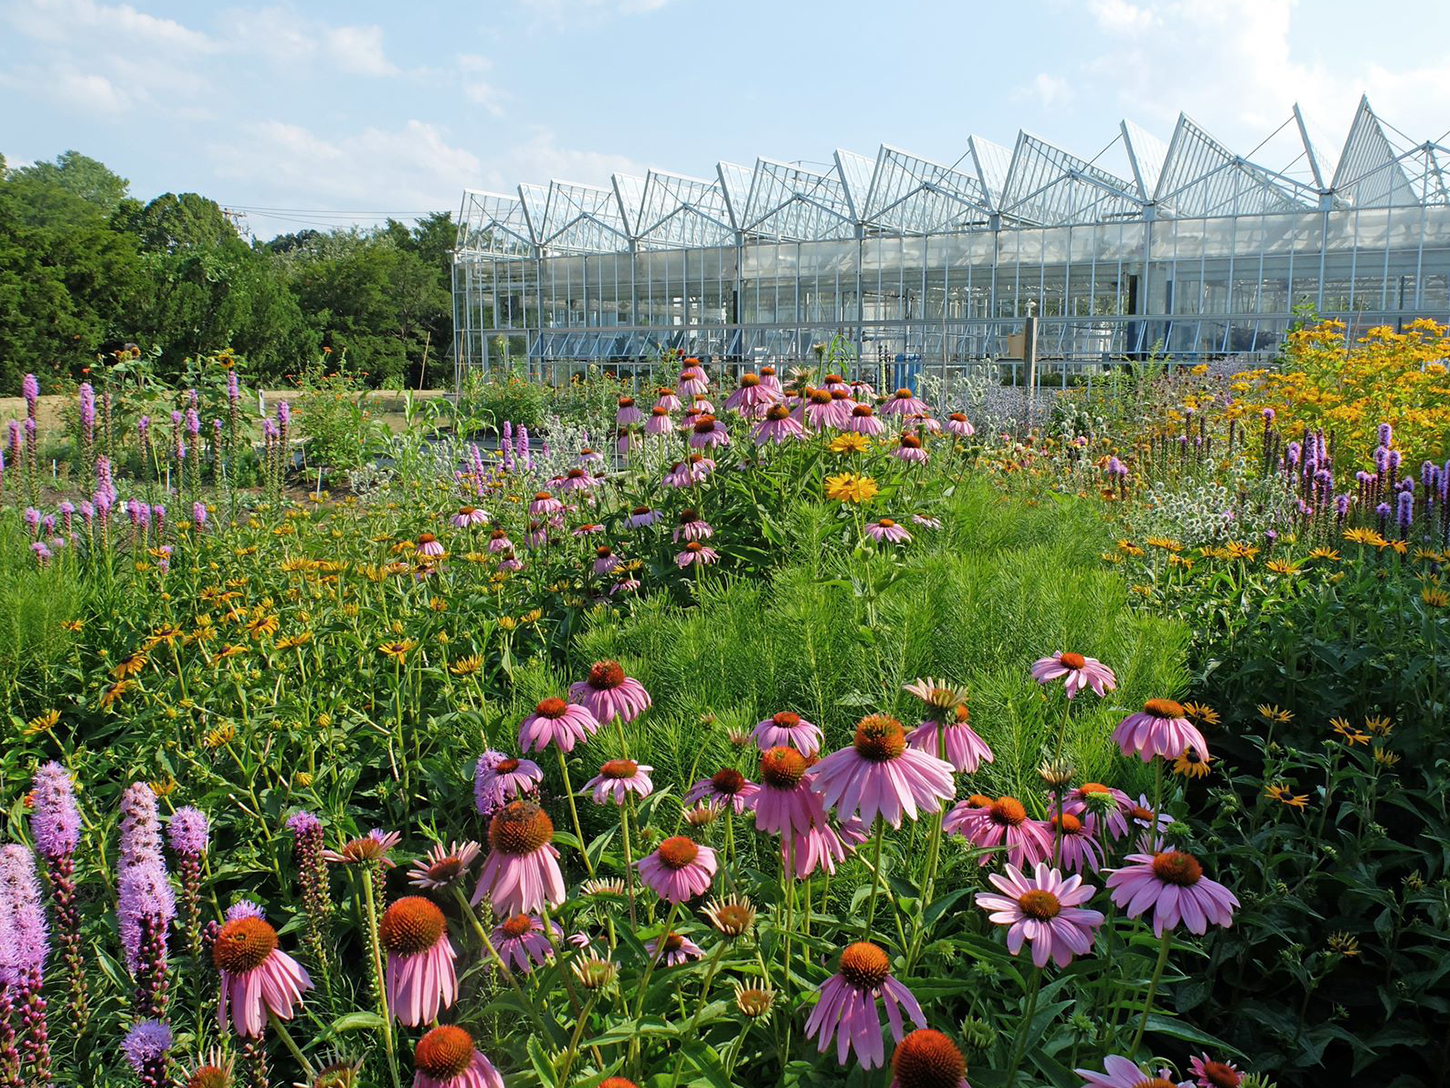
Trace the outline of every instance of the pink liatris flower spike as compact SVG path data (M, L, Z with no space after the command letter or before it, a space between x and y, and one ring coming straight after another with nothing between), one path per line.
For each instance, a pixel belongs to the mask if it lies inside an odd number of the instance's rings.
M454 1025L444 1025L431 1030L418 1041L414 1055L415 1075L412 1088L504 1088L504 1080L495 1067L474 1045L473 1039L467 1031Z
M714 849L697 843L685 836L676 836L667 839L651 854L635 863L640 872L641 880L662 898L671 903L680 903L703 894L709 887L717 869Z
M891 827L899 827L904 816L910 819L938 811L943 803L955 794L952 766L930 754L908 746L900 721L885 715L870 715L858 722L852 746L830 754L812 769L812 789L820 795L825 806L835 808L838 819L844 822L858 815L865 824L873 824L879 814Z
M819 999L806 1023L806 1036L817 1041L819 1051L824 1054L835 1041L838 1064L845 1065L852 1049L867 1070L884 1064L884 1047L881 1026L876 1004L878 998L884 1003L894 1039L900 1043L903 1036L902 1008L918 1028L926 1027L926 1021L918 1002L906 987L891 976L889 960L882 949L870 942L858 942L847 946L841 955L838 971L819 988Z
M276 931L264 920L254 917L240 917L223 925L213 947L213 961L221 976L221 990L217 1025L224 1028L230 1020L237 1033L244 1037L260 1037L263 1033L270 1013L285 1021L293 1016L304 991L313 987L309 975L296 961L279 949Z
M985 892L976 894L977 905L990 912L989 920L996 924L1008 926L1007 945L1012 955L1018 955L1025 941L1032 945L1032 957L1035 967L1044 968L1050 959L1060 967L1068 967L1073 957L1090 952L1096 929L1104 923L1103 913L1080 906L1093 898L1095 889L1082 883L1081 877L1076 875L1065 877L1056 869L1040 861L1030 879L1015 866L1007 865L1003 872L990 874L989 879L1000 894Z
M1039 659L1033 664L1031 672L1034 680L1042 685L1058 679L1064 679L1065 694L1070 699L1085 689L1090 689L1101 698L1108 692L1116 689L1117 683L1113 670L1096 659L1072 651L1055 653L1051 656Z
M388 1008L402 1024L414 1027L435 1021L440 1010L451 1006L458 996L458 984L454 964L456 953L448 937L445 916L432 901L421 896L407 896L397 900L386 909L379 923L379 938L388 956L386 968L386 992Z
M513 801L492 817L489 830L490 852L485 861L471 902L477 905L486 895L496 913L503 916L541 911L545 906L555 906L565 899L565 888L558 862L558 851L552 844L554 829L552 821L538 805L528 801Z

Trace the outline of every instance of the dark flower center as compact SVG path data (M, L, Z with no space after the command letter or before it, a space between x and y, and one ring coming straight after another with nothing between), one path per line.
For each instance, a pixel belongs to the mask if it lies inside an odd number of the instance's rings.
M897 1047L891 1060L896 1084L901 1088L957 1088L965 1078L966 1064L961 1051L943 1034L931 1029L922 1029L910 1033Z
M883 763L899 758L907 748L904 730L900 722L886 715L872 715L860 720L855 733L854 747L862 757L872 762Z
M635 403L635 398L626 396L618 398L618 406L621 408L633 407Z
M965 414L959 412L949 413L949 419L955 422L966 422L967 418Z
M894 520L889 518L881 518L877 523L879 527L887 529L895 527L896 524Z
M419 954L435 946L444 932L445 920L441 910L429 900L421 896L407 896L396 901L388 907L379 923L379 937L386 950L394 955L407 956Z
M740 384L742 388L751 388L759 386L760 382L759 376L747 373L741 377Z
M624 671L618 663L613 661L604 661L593 664L588 677L588 685L595 690L608 690L616 688L622 685L626 678Z
M626 759L619 759L605 762L600 769L601 776L611 779L622 780L634 777L638 770L638 764L634 761Z
M715 773L711 779L712 788L717 792L729 796L737 795L744 787L746 780L740 772L732 768L725 768Z
M429 533L423 533L418 538L417 543L421 545L424 544L428 544L436 542L436 535Z
M1239 1088L1242 1078L1236 1070L1226 1064L1213 1061L1205 1061L1203 1065L1203 1077L1218 1088Z
M507 919L501 923L500 928L506 938L515 939L521 938L531 932L534 928L532 918L525 914L518 914Z
M769 786L780 789L793 789L798 785L806 772L807 766L804 757L795 749L781 746L770 749L761 756L760 777Z
M1008 826L1019 826L1027 820L1025 809L1018 799L1010 797L1002 797L992 803L989 810L991 820L999 825Z
M491 847L503 854L513 856L525 856L533 853L552 841L554 829L552 822L546 813L535 803L526 801L513 801L497 813L490 822L489 839Z
M665 417L669 415L669 411L667 408L660 406L656 406L651 409L652 416L657 417Z
M255 917L242 917L229 922L220 931L213 949L213 962L218 969L233 974L242 974L260 967L278 946L277 933L266 921Z
M498 763L495 769L495 773L501 775L510 774L516 771L520 764L519 759L510 757L503 760Z
M684 939L681 935L671 932L663 939L663 950L667 953L672 953L677 952L683 947Z
M1070 835L1079 833L1082 829L1082 821L1074 815L1064 812L1060 817L1054 814L1053 821L1061 830L1065 834Z
M563 716L567 711L568 705L564 699L557 697L550 697L536 704L536 714L551 719L557 719Z
M908 399L913 396L912 391L908 388L903 388L896 389L895 396L898 399Z
M1040 920L1049 920L1059 914L1061 909L1061 904L1057 896L1050 892L1043 890L1032 890L1021 895L1018 901L1022 912L1028 916Z
M1183 887L1190 887L1197 884L1203 877L1202 867L1196 858L1189 854L1177 851L1170 851L1156 855L1152 863L1153 872L1162 882Z
M490 538L496 540L506 538L506 532L501 529L493 529L490 534Z
M884 982L890 973L890 964L885 952L877 946L868 942L857 942L847 946L841 955L839 973L849 983L858 989L874 990Z
M783 404L773 404L767 409L766 418L772 421L779 421L787 419L790 415L790 411L789 407Z
M1059 660L1061 665L1071 670L1080 670L1084 668L1086 664L1086 660L1083 655L1073 652L1065 652L1060 655Z
M596 547L596 553L599 558L609 558L612 554L612 549L606 545L601 545Z
M1149 1077L1136 1083L1132 1088L1176 1088L1173 1082L1159 1077Z
M716 418L712 415L707 413L701 415L695 420L694 427L695 433L702 434L712 433L716 427Z
M694 862L699 852L696 844L686 836L674 836L663 841L658 849L658 855L662 863L670 869L679 870Z
M1166 720L1184 717L1184 709L1181 704L1171 700L1161 699L1151 699L1144 704L1144 712L1156 718Z
M856 405L852 411L853 417L860 418L868 418L874 416L874 409L868 405Z
M632 514L636 516L645 516L652 512L652 508L648 506L637 506L632 509Z
M573 479L579 479L584 477L587 475L586 471L580 468L570 468L566 474L566 478Z
M783 711L775 714L772 719L775 725L783 728L792 729L798 727L801 722L800 716L790 711Z
M419 1041L415 1049L415 1066L429 1077L445 1082L461 1075L469 1068L473 1059L474 1043L468 1032L454 1025L444 1025L431 1030Z
M809 392L809 399L812 404L819 406L829 404L833 399L829 391L820 389L814 389Z
M922 445L920 438L914 435L907 434L903 434L900 439L900 447L906 449L920 449Z

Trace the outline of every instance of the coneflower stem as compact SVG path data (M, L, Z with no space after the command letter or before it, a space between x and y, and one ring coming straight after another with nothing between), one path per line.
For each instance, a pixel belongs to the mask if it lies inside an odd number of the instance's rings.
M401 1083L392 1028L392 1020L386 997L385 978L378 928L378 914L374 891L373 868L380 863L373 862L360 871L369 943L372 959L373 979L376 996L382 1018L382 1034L394 1088L401 1088Z
M862 940L870 936L878 896L881 884L880 864L884 826L882 818L878 815L875 824L873 850L873 855L871 865L873 876L872 889L869 901L867 913L862 932Z
M1021 1027L1014 1043L1012 1056L1005 1082L1005 1088L1011 1088L1015 1083L1017 1074L1024 1058L1028 1039L1036 1011L1043 970L1038 968L1033 968L1032 981L1028 994L1026 1008Z
M594 872L582 831L571 783L563 750L557 747L555 749L557 755L576 835L587 872L590 878L594 877Z
M302 1052L282 1021L269 1008L268 1015L273 1029L293 1056L301 1069L309 1080L315 1076L315 1069Z
M632 795L626 794L625 803L621 808L621 821L630 921L632 929L637 928L636 906L632 851L630 832L630 818L632 810Z
M648 986L657 965L665 953L666 938L671 931L680 910L679 902L673 902L665 922L660 938L657 943L655 954L649 958L646 970L640 984L634 1015L636 1023L640 1019L646 998ZM638 1073L639 1047L640 1036L636 1034L630 1040L630 1064Z
M1151 1012L1158 987L1168 959L1171 943L1171 933L1165 930L1161 940L1159 953L1144 1004L1138 1027L1128 1051L1128 1056L1131 1061L1138 1049L1145 1031L1147 1020Z
M460 886L455 884L453 890L461 908L483 945L487 949L501 973L514 989L527 1010L531 1018L543 1033L549 1034L536 1008L523 989L516 976L510 969L499 953Z
M564 1056L564 1063L558 1078L558 1084L567 1085L570 1071L576 1058L578 1045L583 1031L599 997L598 992L591 994L582 1013L578 1018Z
M727 942L718 941L707 968L699 1001L687 1029L682 1038L687 1040L694 1038L697 1025L709 998L710 988L718 969L721 958ZM678 1057L672 1078L670 1088L677 1088L684 1064L684 1054L682 1050Z

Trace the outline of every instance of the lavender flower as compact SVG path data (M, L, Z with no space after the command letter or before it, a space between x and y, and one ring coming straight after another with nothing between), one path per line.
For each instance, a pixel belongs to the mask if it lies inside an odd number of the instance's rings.
M1392 444L1393 432L1391 424L1387 423L1381 423L1378 427L1378 441L1380 445L1389 448Z
M50 860L73 854L79 842L80 815L75 800L73 787L69 774L61 764L51 761L41 766L33 777L33 813L31 817L31 829L37 848L43 857Z
M138 781L124 791L120 804L122 814L121 829L120 868L152 861L159 861L162 855L161 830L156 796L148 784Z
M235 404L240 401L240 393L239 382L237 372L233 369L228 372L228 398L231 403Z
M207 512L205 504L199 501L193 503L192 511L194 527L199 532L203 530L207 517Z
M330 897L327 863L324 856L323 827L321 820L310 812L300 811L287 820L287 826L294 836L297 869L307 927L307 944L318 966L325 966L325 951L322 937L333 907Z
M1407 537L1414 516L1414 496L1411 490L1406 489L1399 492L1397 499L1397 508L1396 512L1397 524L1402 538Z
M148 1088L159 1088L170 1083L167 1071L170 1050L173 1044L172 1032L164 1022L153 1018L137 1023L126 1036L121 1045L122 1051L142 1084Z
M39 393L39 381L33 373L27 373L23 379L23 395L26 401L28 418L35 419L37 411L37 404Z
M153 859L127 867L119 882L118 925L128 967L135 975L145 967L145 927L149 923L164 936L176 913L175 895L164 866L160 860Z
M39 510L33 507L27 507L22 518L30 531L33 537L38 533L41 520L41 515Z
M0 984L17 985L42 972L49 949L48 925L41 899L41 890L32 853L27 847L15 843L0 847L0 931L4 931L8 938L0 950Z

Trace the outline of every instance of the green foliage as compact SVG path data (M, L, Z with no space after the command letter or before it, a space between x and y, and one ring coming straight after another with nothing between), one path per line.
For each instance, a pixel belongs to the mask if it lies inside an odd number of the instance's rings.
M323 362L305 368L299 380L302 392L296 403L299 430L306 442L305 455L308 462L341 472L359 468L372 460L383 446L386 428L368 407L365 388L360 378L351 374L344 357L330 371Z

